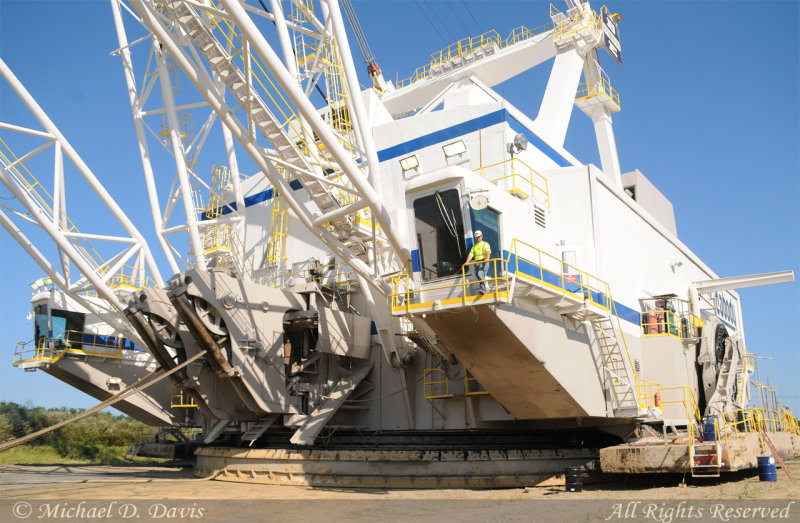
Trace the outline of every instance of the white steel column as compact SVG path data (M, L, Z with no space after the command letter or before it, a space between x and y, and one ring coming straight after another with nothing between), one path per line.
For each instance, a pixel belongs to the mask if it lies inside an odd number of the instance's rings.
M279 0L270 0L273 12L275 25L282 50L287 70L296 77L298 72L295 53L293 50L289 34L282 7Z
M403 238L397 232L397 228L393 225L388 211L373 188L365 178L347 151L343 148L334 134L296 83L268 43L237 0L220 0L227 12L257 52L278 83L292 101L300 114L309 124L317 134L362 198L370 205L373 216L377 220L389 243L403 263L410 258L410 251Z
M368 113L363 102L361 91L339 5L337 0L328 0L330 15L336 42L342 62L352 110L355 114L351 114L351 119L355 119L356 126L355 131L360 137L361 144L364 150L368 166L368 180L372 185L379 197L383 198L382 183L379 167L377 152L367 117Z
M615 138L613 131L611 115L602 107L596 107L592 117L603 171L608 178L614 183L617 188L621 189L622 187L620 167Z
M613 181L617 188L622 189L621 171L615 137L613 130L611 114L605 106L601 104L594 107L591 114L596 136L602 169L606 176ZM584 66L584 79L588 84L594 80L602 81L602 70L599 65L597 49L592 49L587 53Z
M159 48L154 51L158 62L157 69L168 126L168 133L175 159L181 197L185 209L187 229L191 247L194 254L198 269L206 269L206 261L202 241L199 234L198 223L190 181L189 174L183 142L179 134L180 130L173 95L173 90L165 55Z
M561 52L556 56L538 114L534 122L537 133L551 146L563 147L573 108L576 93L584 63L584 58L575 48Z
M139 150L152 217L157 237L172 272L177 274L181 269L163 233L164 226L162 218L157 188L155 183L141 110L138 101L136 83L131 57L130 49L118 0L110 0L120 47L120 56L122 60L124 72Z

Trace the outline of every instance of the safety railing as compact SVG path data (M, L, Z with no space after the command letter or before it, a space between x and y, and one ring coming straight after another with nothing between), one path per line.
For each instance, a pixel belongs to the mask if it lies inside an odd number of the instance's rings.
M517 280L537 284L554 291L581 301L587 300L589 304L607 311L611 311L610 287L608 283L557 258L519 239L514 239L509 250L507 262L509 272L515 276Z
M431 54L431 62L417 68L410 77L398 81L396 87L401 88L430 77L434 69L441 64L451 61L466 54L491 45L496 45L498 49L502 49L544 33L552 29L552 24L548 23L530 30L524 26L514 28L506 38L502 39L497 31L492 30L478 36L464 38L435 53Z
M600 77L589 80L587 82L580 84L577 91L575 100L576 102L590 99L595 97L604 95L620 110L620 98L619 94L611 85L610 80L604 72Z
M413 288L411 277L406 271L391 278L391 309L394 314L410 313L422 310L458 307L464 307L471 305L486 304L509 300L509 274L506 268L506 260L498 258L461 265L460 272L451 277L461 281L443 285L427 285L422 288ZM486 277L481 279L468 280L469 268L478 264L486 264L490 266ZM482 292L482 284L487 289Z
M490 393L483 388L475 377L464 367L464 380L465 396L485 395Z
M443 49L431 55L431 64L435 65L449 61L484 47L495 45L499 48L502 44L502 40L498 32L493 29L477 36L463 38Z
M140 290L146 287L154 287L156 282L146 275L143 268L135 267L128 265L123 265L119 272L115 274L106 282L111 289L119 289Z
M171 390L170 401L170 408L198 408L194 398L187 389L176 388Z
M506 160L478 168L473 170L493 183L500 185L502 183L508 192L517 196L537 198L541 194L550 206L549 187L547 179L519 158L511 158Z
M23 363L32 362L44 362L51 363L60 359L61 355L56 352L53 346L39 345L32 340L27 342L18 342L16 345L12 364L16 366Z
M562 20L555 24L553 30L553 38L555 41L586 30L590 31L594 38L600 38L602 31L601 18L594 10L587 16L582 15L576 18L572 18L565 15ZM551 3L551 18L560 12Z
M697 338L699 334L699 329L704 324L700 318L689 312L688 302L674 297L668 298L650 298L642 301L645 311L640 314L640 323L644 338L651 337L670 336L685 340Z
M77 355L87 355L116 358L120 358L126 344L125 338L69 330L56 337L40 337L36 343L32 342L18 343L15 349L13 364L17 365L25 362L56 362L67 353Z
M513 239L506 259L496 258L487 261L493 264L489 278L477 281L467 281L467 266L462 266L459 282L442 285L425 285L418 288L407 270L391 278L391 307L394 314L407 314L426 309L473 305L479 302L485 303L492 300L509 301L509 282L512 277L518 281L540 285L546 288L616 315L608 283L518 239ZM482 294L470 289L481 283L492 284L493 291ZM461 288L460 296L454 296L453 289Z
M693 390L689 387L684 386L672 387L659 387L659 390L662 406L673 404L677 404L682 406L687 420L693 420L699 427L701 424L701 416Z
M449 380L445 371L440 368L429 368L424 370L424 378L423 382L424 386L424 397L427 399L440 399L453 397L453 394L449 390Z
M637 399L640 410L647 411L653 409L658 411L662 411L661 384L657 382L648 382L641 379L637 381L636 388Z
M334 286L349 285L357 283L355 272L347 265L341 262L282 273L273 276L257 279L255 282L277 288L283 287L293 278L301 278L306 280L315 282L323 286Z
M774 432L789 432L796 435L800 435L800 426L798 426L798 420L789 412L783 412L753 407L748 408L738 409L724 412L721 417L724 422L724 427L725 431L734 434L737 438L744 434L763 431Z

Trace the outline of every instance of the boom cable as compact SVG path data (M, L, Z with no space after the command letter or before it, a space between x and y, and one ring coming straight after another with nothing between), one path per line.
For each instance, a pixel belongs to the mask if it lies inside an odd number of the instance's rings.
M444 45L448 45L447 41L437 27L430 18L420 5L418 0L414 0L415 3L420 11L433 28L440 38L444 44Z
M372 53L367 40L353 8L350 0L342 0L341 4L342 4L346 16L357 41L358 46L367 65L372 65L375 61L374 55Z
M441 18L433 8L428 0L423 0L433 14L450 37L452 42L458 39L449 31L447 26Z
M468 2L462 0L462 4L463 3L465 8L472 19L474 23L478 29L479 34L481 34L484 32L481 27L481 26L477 20L469 7Z
M453 6L453 4L449 2L448 1L448 5L450 9L460 24L464 29L469 37L470 37L471 39L472 35L470 31L464 23Z

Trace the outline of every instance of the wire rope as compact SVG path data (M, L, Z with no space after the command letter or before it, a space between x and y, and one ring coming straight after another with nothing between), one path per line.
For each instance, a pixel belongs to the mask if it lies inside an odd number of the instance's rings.
M462 2L468 13L472 19L474 23L478 29L479 34L481 34L484 32L481 27L481 26L474 15L469 7L468 3L464 0L462 0Z
M472 33L471 32L464 23L458 13L453 6L452 2L448 2L448 5L450 9L461 26L463 27L467 34L470 38L472 37Z
M423 9L418 0L414 0L415 3L420 11L433 28L444 44L448 46L447 41L427 14Z
M451 39L451 41L458 40L449 30L447 26L441 18L436 12L430 4L429 0L423 0L424 2L430 10L433 15L439 22L443 28L447 33Z

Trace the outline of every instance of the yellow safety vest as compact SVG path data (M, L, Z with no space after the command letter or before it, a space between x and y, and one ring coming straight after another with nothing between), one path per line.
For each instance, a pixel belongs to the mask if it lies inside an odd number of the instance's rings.
M489 244L484 241L482 241L473 245L470 253L473 257L473 261L484 261L490 255L491 251Z

